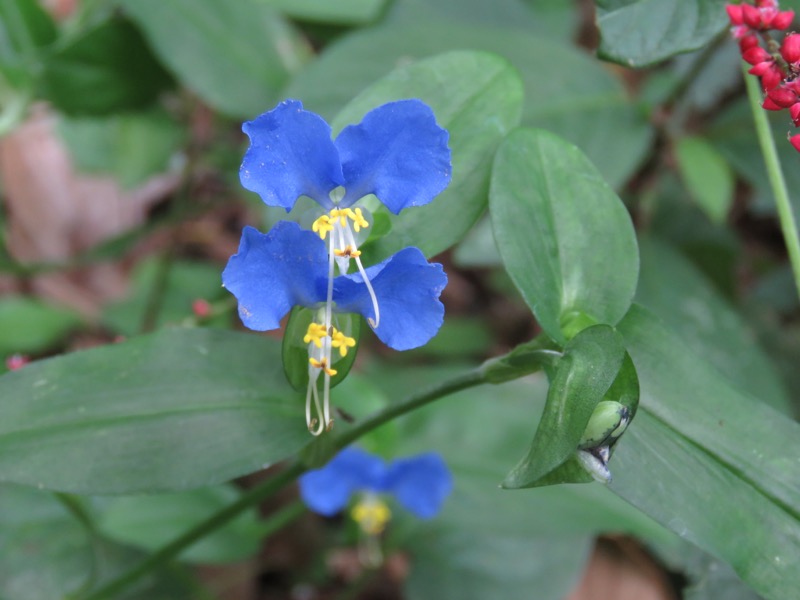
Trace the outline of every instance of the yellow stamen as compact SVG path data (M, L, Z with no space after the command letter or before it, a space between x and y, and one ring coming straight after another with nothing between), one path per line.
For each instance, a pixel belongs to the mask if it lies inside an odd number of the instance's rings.
M309 358L309 362L312 367L316 368L321 369L328 375L332 377L336 375L338 371L333 369L328 366L327 359L323 357L322 359L318 360L313 358Z
M312 231L317 232L321 239L325 239L327 233L333 230L333 225L331 219L328 215L323 215L316 219L312 225Z
M353 222L353 228L357 234L361 228L365 228L369 227L368 221L364 218L363 214L362 209L358 207L354 209L344 209L347 211L347 215Z
M357 257L361 255L361 251L357 250L351 245L346 245L344 249L335 249L334 252L335 256L340 257L353 258Z
M351 209L332 209L330 212L330 218L332 221L338 218L341 226L345 227L347 223L347 217L349 216L348 211Z
M328 334L327 330L324 324L316 323L312 322L308 327L307 332L303 339L306 344L313 342L317 348L322 348L322 338L326 337Z
M349 337L342 332L334 328L333 331L331 347L339 349L341 356L345 357L349 348L355 347L356 343L355 338Z
M353 508L351 512L351 516L360 526L363 531L371 535L377 535L383 532L387 524L391 518L391 512L388 506L382 500L372 497L359 502Z

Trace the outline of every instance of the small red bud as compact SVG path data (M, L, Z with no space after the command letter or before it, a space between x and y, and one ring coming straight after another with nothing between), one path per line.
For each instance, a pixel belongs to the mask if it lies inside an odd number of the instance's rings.
M762 25L761 13L758 8L749 4L741 4L743 22L752 28L757 29Z
M204 299L197 299L192 302L192 310L195 316L199 318L208 318L211 314L211 306L209 302Z
M761 106L766 110L774 111L778 111L783 110L784 107L777 104L767 96L764 100Z
M793 122L796 127L800 126L800 103L797 103L789 107L789 112Z
M30 362L29 357L21 354L14 354L8 357L7 357L5 362L6 366L9 371L15 371L20 369Z
M757 36L752 33L748 33L739 38L739 44L740 50L743 54L746 51L759 45L759 41Z
M771 22L771 28L778 30L784 30L788 28L791 24L794 18L795 14L793 10L789 10L783 11L777 13Z
M786 37L781 45L780 52L783 58L789 63L797 62L800 58L800 34L793 33L787 36Z
M768 52L759 46L750 48L742 53L742 59L752 65L756 65L760 63L768 62L773 60Z
M726 5L726 10L732 25L739 25L743 24L743 16L742 9L741 5L730 4Z
M800 152L800 134L797 134L793 136L787 136L789 141L795 149L799 152Z
M792 91L783 87L778 87L768 92L767 98L777 105L781 108L788 108L797 102L797 95Z
M761 82L763 90L767 92L774 89L780 85L783 80L783 73L773 63L771 68L761 77Z

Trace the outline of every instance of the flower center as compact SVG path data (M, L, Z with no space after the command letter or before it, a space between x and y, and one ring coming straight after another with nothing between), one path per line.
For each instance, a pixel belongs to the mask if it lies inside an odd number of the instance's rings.
M365 494L363 498L354 506L351 512L352 517L359 525L362 531L370 535L380 535L385 529L386 525L391 518L391 512L387 504L373 494Z

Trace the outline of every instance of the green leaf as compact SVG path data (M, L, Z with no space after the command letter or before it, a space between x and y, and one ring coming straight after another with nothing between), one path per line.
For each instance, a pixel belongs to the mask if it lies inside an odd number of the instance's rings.
M315 319L318 311L297 306L292 311L284 333L282 347L282 361L287 379L295 389L305 394L307 389L309 376L309 359L308 344L303 341L309 326ZM358 352L362 320L359 314L333 314L333 326L346 335L356 339L356 346L349 349L346 356L342 357L337 349L332 349L332 368L336 370L337 374L331 378L331 387L336 386L344 380L352 367Z
M240 494L234 486L220 486L167 494L123 497L111 500L103 509L98 524L100 531L115 541L148 551L154 551L190 529L239 498ZM179 557L184 561L202 563L221 563L241 560L256 553L260 544L260 533L256 510L252 507L185 550Z
M593 539L588 537L531 538L524 536L488 536L478 541L472 532L454 529L445 529L435 524L411 542L415 562L406 585L406 595L412 600L427 600L433 598L457 598L461 600L482 600L500 595L506 600L531 598L531 590L535 590L536 600L559 600L566 597L577 584L593 547Z
M94 560L91 538L83 526L69 515L65 509L52 495L26 487L5 485L0 487L0 597L17 600L37 600L63 598L83 585L92 571Z
M693 198L714 223L723 223L733 200L734 184L734 177L733 173L725 160L710 143L702 138L694 136L681 138L677 143L675 149L679 170L684 181Z
M450 132L449 144L452 152L453 177L448 188L428 205L404 210L398 217L391 217L392 227L388 235L368 245L369 262L384 258L406 246L417 246L428 256L438 254L458 241L475 222L485 208L491 159L503 136L519 122L522 99L522 85L513 67L504 59L481 52L452 52L421 61L393 72L367 89L346 106L333 122L333 128L337 133L347 124L359 122L368 111L388 101L409 97L422 99L433 109L439 125Z
M9 600L50 600L79 597L93 584L98 585L120 575L144 557L138 552L95 537L67 509L53 494L22 486L4 485L0 487L0 597ZM189 573L181 573L179 581L173 568L170 573L156 572L134 590L117 597L121 600L171 600L191 597L198 585ZM78 499L72 499L77 503L87 506Z
M113 175L123 188L129 189L144 183L149 177L167 170L169 161L179 148L185 137L185 131L163 111L139 113L116 114L103 118L62 118L59 122L58 130L66 144L77 169L87 172Z
M302 414L303 401L289 386L282 373L279 342L255 336L210 329L166 330L126 342L36 362L0 378L0 480L84 494L128 494L187 489L219 483L268 466L301 450L310 440Z
M297 70L309 57L309 50L293 27L267 2L259 0L237 0L233 2L220 2L216 0L117 0L125 11L142 29L163 63L188 87L216 109L235 117L254 117L270 108L277 96L277 92L285 83L290 72Z
M115 111L140 108L153 103L158 94L171 83L169 76L151 53L140 33L128 21L113 19L90 29L53 53L46 60L42 83L44 95L59 109L70 114L107 114Z
M507 58L518 71L524 85L523 125L547 128L583 148L613 187L624 183L646 154L653 130L643 114L632 105L622 85L596 60L570 46L546 36L532 35L529 29L516 31L505 28L469 26L448 21L446 25L430 21L423 17L400 27L382 26L354 33L327 48L320 57L295 76L284 93L285 97L301 98L307 108L330 119L356 94L398 65L450 50L474 49L494 53Z
M498 151L493 169L490 196L491 214L496 241L507 271L545 332L555 340L562 343L582 327L596 323L616 324L628 310L636 287L638 272L638 251L633 227L625 207L589 161L577 148L544 131L521 129L508 136Z
M800 559L800 512L795 501L800 495L800 426L749 396L700 356L686 348L677 335L640 307L634 306L619 326L639 375L643 397L639 414L618 446L614 457L612 490L674 531L709 552L727 561L745 581L766 598L791 598L800 583L800 574L794 567Z
M726 0L596 0L597 12L597 24L600 30L601 42L598 52L600 56L630 67L642 67L665 59L676 54L698 49L704 46L729 24L725 10Z
M284 14L294 19L338 25L353 25L370 23L376 20L386 5L387 0L337 0L334 4L327 0L268 0L269 4L279 10Z
M0 31L3 41L0 45L0 63L5 65L17 62L20 57L27 62L35 59L35 50L48 45L56 40L58 33L54 21L37 0L7 0L0 4Z
M687 259L664 243L654 238L644 238L639 240L642 264L636 300L656 315L667 327L678 335L687 347L713 365L741 390L768 403L774 408L786 414L791 414L791 403L775 369L757 343L755 333L734 308Z
M82 322L80 316L69 310L48 305L36 300L20 297L8 297L0 300L0 356L16 353L39 353L52 348L60 342Z
M555 367L543 414L527 456L518 463L502 483L504 488L532 487L567 482L590 482L591 478L575 457L583 433L595 408L610 389L622 367L625 351L620 337L612 328L605 325L598 325L584 330L571 340L565 347L564 354Z

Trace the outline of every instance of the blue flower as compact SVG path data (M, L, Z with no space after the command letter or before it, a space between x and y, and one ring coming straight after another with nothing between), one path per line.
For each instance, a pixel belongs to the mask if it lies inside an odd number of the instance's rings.
M329 517L343 510L348 504L352 496L360 493L373 502L376 495L392 495L401 506L421 519L430 519L438 513L444 501L451 492L453 484L450 472L443 460L438 454L428 453L392 461L387 464L381 459L360 449L351 447L343 450L322 468L304 474L299 481L301 497L307 506L316 513ZM364 516L375 517L374 513L360 512ZM358 504L353 512L355 517L359 515Z
M244 187L259 194L266 204L291 210L300 195L309 196L327 210L348 208L365 196L373 194L395 215L407 207L427 204L448 186L451 176L450 154L447 131L437 125L432 109L419 100L411 99L387 103L369 112L359 124L346 127L335 140L331 140L331 128L321 117L303 109L301 101L287 100L242 127L251 142L240 169L240 179ZM340 187L345 188L337 200L331 194Z
M325 243L313 233L292 222L280 221L265 235L250 227L245 227L237 254L232 256L222 274L223 286L238 298L240 318L248 328L259 331L279 328L280 320L295 306L318 308L326 305L328 281L328 258ZM421 346L437 333L443 321L444 308L438 297L448 281L440 264L429 263L417 248L406 248L364 271L382 311L379 325L373 328L377 336L387 345L397 350L407 350ZM333 279L332 298L334 312L359 313L371 323L375 323L375 305L362 273L338 275Z

